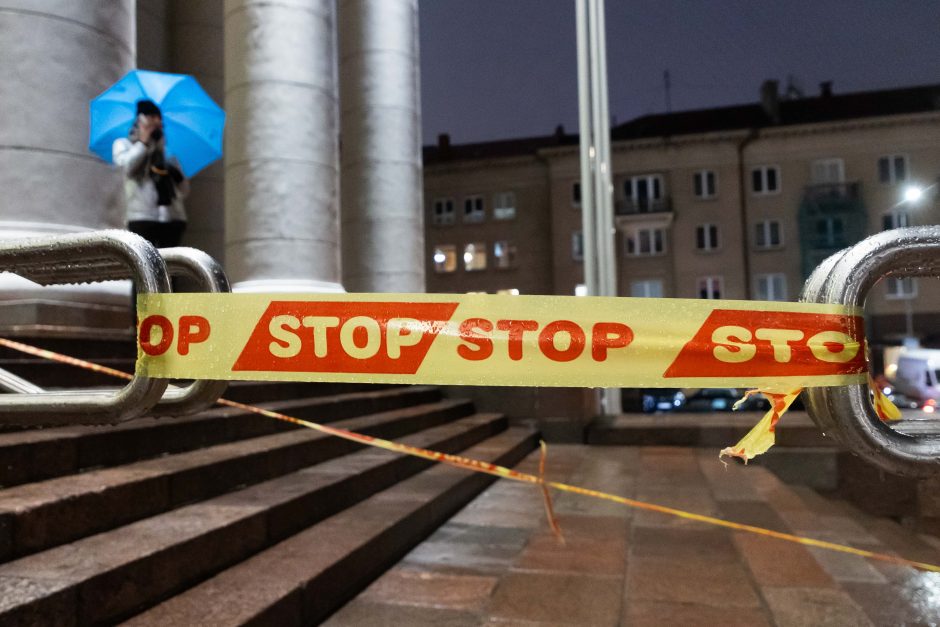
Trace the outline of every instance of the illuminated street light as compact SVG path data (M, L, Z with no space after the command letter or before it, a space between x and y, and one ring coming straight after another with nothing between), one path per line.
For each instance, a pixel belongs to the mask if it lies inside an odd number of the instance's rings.
M907 187L904 191L903 196L904 201L910 203L917 203L923 198L924 192L923 188L918 186L912 185Z

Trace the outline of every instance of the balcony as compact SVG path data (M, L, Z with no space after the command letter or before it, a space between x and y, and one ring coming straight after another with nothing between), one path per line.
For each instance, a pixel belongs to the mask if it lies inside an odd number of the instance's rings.
M813 208L820 213L841 212L855 212L861 205L861 184L857 182L845 183L819 184L807 186L804 190L803 201L804 206Z
M618 216L630 216L640 214L645 214L671 212L671 198L654 199L647 198L618 200L615 203L615 214Z
M671 199L667 197L659 199L627 199L615 201L615 224L622 229L641 227L668 227L672 223L674 215L672 211Z
M866 211L862 198L860 182L813 185L805 187L799 212L799 226L803 276L807 277L821 261L830 255L861 240L867 232L867 220Z

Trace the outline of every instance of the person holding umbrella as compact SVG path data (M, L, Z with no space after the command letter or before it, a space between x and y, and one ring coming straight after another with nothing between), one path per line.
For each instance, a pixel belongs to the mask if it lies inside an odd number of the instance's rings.
M127 227L160 247L177 246L186 226L186 213L182 202L188 190L187 180L221 157L225 114L192 76L133 69L90 102L89 149L104 160L118 165L124 173L127 207Z
M186 227L186 215L183 200L188 191L188 183L175 159L166 157L162 114L160 109L153 101L144 99L137 102L137 115L128 136L116 139L112 146L112 161L123 170L126 205L126 221L129 230L142 236L158 248L178 246Z

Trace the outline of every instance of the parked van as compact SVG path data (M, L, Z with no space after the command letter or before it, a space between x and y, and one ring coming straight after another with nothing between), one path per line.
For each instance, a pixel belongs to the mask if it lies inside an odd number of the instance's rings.
M898 358L894 384L897 391L910 398L923 401L930 399L940 400L940 349L916 349L918 350L902 351Z

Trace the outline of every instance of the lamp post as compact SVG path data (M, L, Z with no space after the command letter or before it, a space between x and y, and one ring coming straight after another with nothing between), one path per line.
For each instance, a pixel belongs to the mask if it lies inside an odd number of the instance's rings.
M915 346L919 344L914 335L913 312L913 301L915 294L913 290L908 293L903 293L903 286L899 291L902 295L904 301L905 317L905 337L904 342L905 346ZM925 188L915 184L907 186L902 193L902 199L900 204L913 208L921 203L925 196ZM905 225L909 224L909 220L905 220ZM913 279L911 283L913 287Z
M613 189L610 156L610 132L608 106L604 0L576 0L579 113L583 258L584 276L587 294L593 296L616 296L616 277L613 218ZM621 397L619 388L601 390L600 407L603 414L609 415L621 413Z

